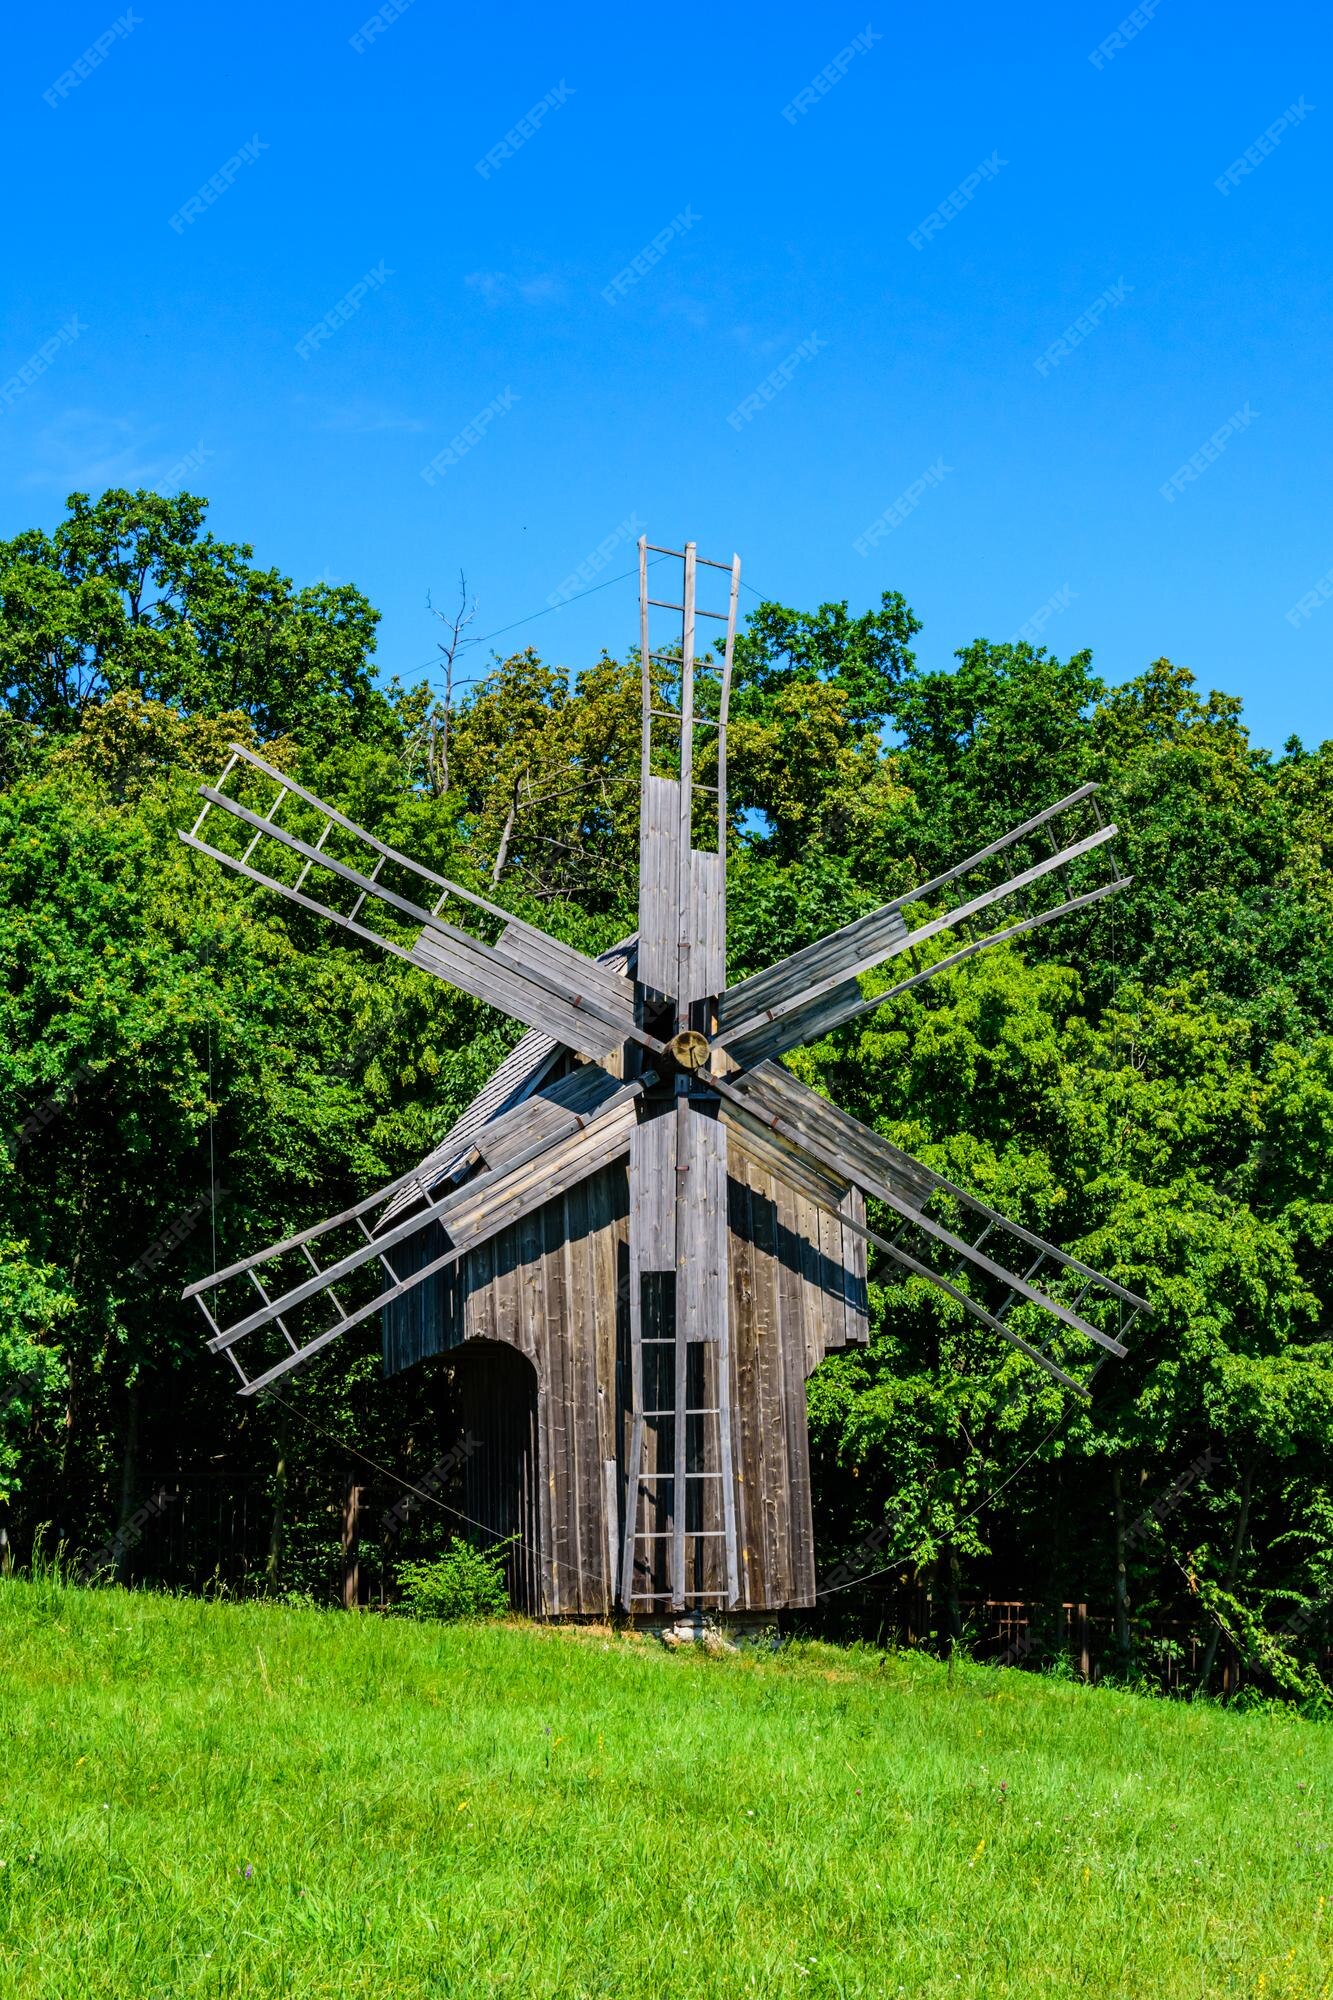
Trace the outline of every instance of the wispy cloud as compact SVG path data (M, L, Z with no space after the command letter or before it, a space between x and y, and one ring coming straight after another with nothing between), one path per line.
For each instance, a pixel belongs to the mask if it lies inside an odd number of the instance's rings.
M466 274L464 281L467 286L478 293L487 305L498 306L515 302L537 305L561 300L565 295L564 282L552 274L544 273L522 278L501 270L479 270Z
M76 407L66 409L37 432L30 453L30 465L21 482L25 487L96 491L115 486L152 486L156 474L171 466L179 455L154 454L151 450L152 434L135 418Z
M773 354L788 352L802 337L802 330L796 322L773 332L763 332L750 323L738 322L727 329L729 335L752 359L763 360Z
M385 433L418 434L427 428L424 420L397 412L380 405L364 402L356 402L327 408L314 422L315 430L352 435L367 435Z
M687 294L676 294L663 300L661 311L664 317L681 319L695 331L705 331L711 323L708 306L702 301Z

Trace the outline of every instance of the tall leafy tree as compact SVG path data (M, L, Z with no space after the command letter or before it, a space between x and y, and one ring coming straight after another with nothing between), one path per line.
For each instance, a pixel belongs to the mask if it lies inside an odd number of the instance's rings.
M221 542L204 529L208 503L193 496L109 490L95 502L81 492L69 496L67 518L50 534L34 529L0 544L0 698L11 718L64 733L106 695L128 691L196 713L242 710L263 739L298 730L308 744L389 726L389 708L376 687L372 663L378 615L354 586L319 583L297 589L279 570L255 567L251 546Z

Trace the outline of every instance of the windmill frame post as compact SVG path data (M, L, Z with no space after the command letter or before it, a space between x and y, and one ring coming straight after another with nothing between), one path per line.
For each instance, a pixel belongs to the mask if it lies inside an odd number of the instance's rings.
M725 985L726 739L740 572L738 555L726 564L699 557L693 540L678 550L652 544L639 538L642 795L638 961L640 987L669 995L677 1063L665 1086L675 1109L670 1128L642 1137L630 1175L630 1431L619 1599L626 1609L667 1601L674 1612L685 1608L687 1597L735 1609L740 1593L732 1430L732 1378L724 1139L706 1069L719 996ZM702 720L715 731L716 777L712 784L695 776L696 632L701 616L725 626L716 715ZM644 1334L645 1286L666 1275L657 1208L664 1174L672 1176L673 1268L653 1334ZM695 792L713 793L717 844L709 850L694 847ZM649 555L680 566L680 600L649 593ZM677 777L654 771L654 721L676 731ZM671 1465L645 1469L646 1426L651 1422L670 1426ZM699 567L729 577L726 611L698 604ZM664 1403L659 1369L648 1406L644 1344L671 1361L671 1399ZM640 1543L669 1542L666 1588L655 1588L655 1565L639 1561ZM653 644L652 610L679 617L679 642L661 650ZM702 1542L721 1540L725 1570L714 1588L705 1588ZM655 668L674 669L678 702L670 708ZM696 1589L686 1590L687 1536L694 1546ZM702 1274L694 1259L701 1252L710 1280L707 1301L696 1300ZM699 1126L696 1113L711 1106L712 1128ZM691 1348L697 1349L697 1382L691 1383ZM669 1110L650 1103L647 1113L665 1119ZM716 1485L721 1509L707 1504ZM640 1565L648 1588L635 1589ZM657 1244L658 1268L651 1261L650 1242Z

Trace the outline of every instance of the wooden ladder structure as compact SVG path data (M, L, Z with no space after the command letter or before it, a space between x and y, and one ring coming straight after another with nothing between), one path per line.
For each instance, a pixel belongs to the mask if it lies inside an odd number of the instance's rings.
M693 1074L684 1062L645 1097L630 1151L630 1340L629 1429L620 1597L626 1611L734 1606L741 1596L731 1411L732 1379L726 1144L707 1070L720 993L725 989L726 732L741 563L703 560L691 541L680 551L659 548L639 540L643 812L641 836L638 983L641 1023L688 1053L697 1041L701 1065ZM698 604L700 569L729 577L725 610ZM695 661L698 621L719 624L725 633L716 663ZM678 564L679 594L650 595L649 570ZM700 794L716 799L716 809L703 817L706 845L694 845ZM664 613L677 620L666 643L654 643ZM712 777L698 776L695 734L707 732L701 765Z

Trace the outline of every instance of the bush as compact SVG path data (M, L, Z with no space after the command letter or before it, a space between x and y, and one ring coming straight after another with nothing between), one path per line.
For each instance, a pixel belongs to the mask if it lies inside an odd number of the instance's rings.
M509 1603L500 1551L477 1551L467 1541L454 1537L445 1555L433 1559L402 1562L398 1569L402 1609L412 1617L449 1619L489 1617L508 1610Z

